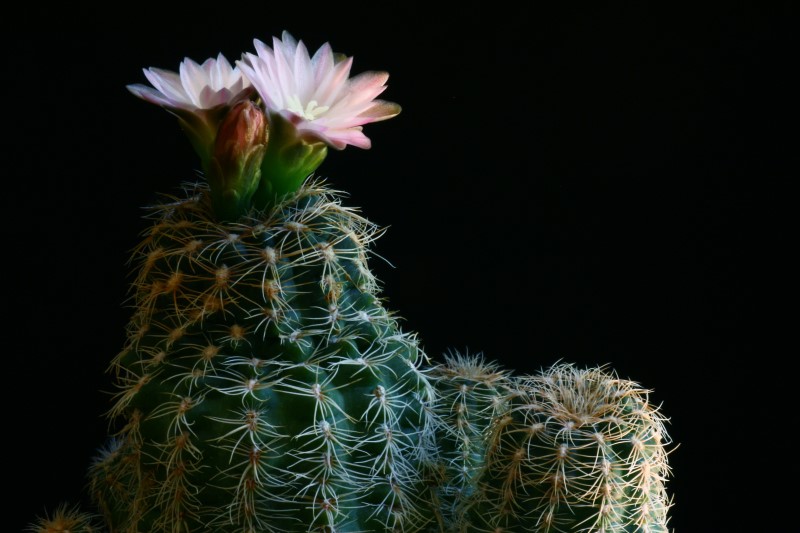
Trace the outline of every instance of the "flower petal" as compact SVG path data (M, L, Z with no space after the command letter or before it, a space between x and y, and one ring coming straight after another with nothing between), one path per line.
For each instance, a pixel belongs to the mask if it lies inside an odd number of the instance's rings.
M294 88L301 101L307 101L313 99L313 92L315 85L314 74L311 59L303 42L299 41L295 51L292 65Z
M179 67L179 74L184 89L191 102L198 108L205 108L200 96L202 90L207 86L209 81L203 68L194 61L186 57Z
M393 102L379 100L375 100L370 108L359 114L359 118L368 118L370 122L386 120L398 115L401 111L401 106Z
M343 61L336 63L332 69L328 71L319 83L315 95L315 99L323 105L332 106L341 95L347 88L347 81L353 60L351 56Z
M174 102L166 97L160 92L150 87L140 84L133 84L125 86L131 93L140 98L154 104L169 107L173 107Z
M155 88L157 90L164 94L167 99L171 100L177 104L184 106L191 103L187 97L180 80L179 76L173 72L155 68L144 69L145 76Z

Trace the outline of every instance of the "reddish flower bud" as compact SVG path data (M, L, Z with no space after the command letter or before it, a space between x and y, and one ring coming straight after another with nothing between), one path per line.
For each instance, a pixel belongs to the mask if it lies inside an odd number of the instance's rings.
M264 113L256 104L249 100L245 100L236 104L222 120L215 139L209 179L212 189L218 216L225 218L228 213L241 213L247 211L250 200L258 185L261 175L261 164L266 146L268 135L267 119Z

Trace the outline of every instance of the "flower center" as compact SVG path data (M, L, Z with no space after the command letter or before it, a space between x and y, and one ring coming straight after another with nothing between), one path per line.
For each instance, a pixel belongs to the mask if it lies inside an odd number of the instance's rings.
M319 106L316 100L310 100L304 108L297 95L294 95L289 98L287 109L292 112L308 120L315 120L320 115L325 113L329 108L329 106Z

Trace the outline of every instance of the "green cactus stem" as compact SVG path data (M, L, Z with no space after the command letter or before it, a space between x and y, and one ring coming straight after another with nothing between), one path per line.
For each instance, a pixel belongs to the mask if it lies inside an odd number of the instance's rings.
M314 183L286 198L271 211L232 224L216 221L205 186L189 187L184 195L163 203L152 212L153 224L135 254L138 271L134 284L134 315L129 325L127 345L111 365L119 391L110 414L120 431L92 468L92 491L114 533L284 531L414 531L431 518L422 511L420 464L428 460L424 443L429 424L426 406L432 401L433 388L419 368L427 360L413 334L404 333L377 296L377 283L367 266L368 246L380 233L379 229L340 203L338 194Z
M436 389L436 395L433 404L437 450L437 464L433 467L430 485L434 488L431 498L442 528L446 531L458 531L468 518L464 514L468 504L475 496L480 477L485 469L486 453L490 435L488 431L494 421L505 414L508 404L508 396L512 388L512 382L508 373L501 370L496 363L486 361L482 355L464 355L453 353L445 356L444 363L434 366L430 372L430 378Z

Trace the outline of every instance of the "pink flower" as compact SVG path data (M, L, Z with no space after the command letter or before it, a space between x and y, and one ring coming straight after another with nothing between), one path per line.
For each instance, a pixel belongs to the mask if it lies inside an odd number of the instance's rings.
M201 65L188 58L181 62L178 73L155 68L143 69L145 75L153 87L136 84L126 86L133 94L147 101L161 106L178 117L180 123L207 171L215 140L217 129L230 108L239 102L248 98L253 92L248 81L237 67L233 67L223 55L219 54L216 59L210 58L204 61Z
M135 95L147 101L170 109L191 111L208 110L220 106L234 103L250 85L247 79L243 77L238 67L232 67L228 60L220 53L216 59L210 57L201 65L188 58L181 62L178 73L156 68L143 69L145 75L153 87L138 84L128 85L127 88Z
M353 57L337 58L327 42L311 57L302 41L297 41L287 32L283 32L282 39L273 38L273 49L256 39L254 43L258 55L247 53L237 64L261 97L268 112L278 113L295 126L298 135L317 139L339 150L350 144L364 149L371 146L370 140L362 132L362 125L395 117L400 111L400 106L394 103L375 99L386 89L387 73L370 71L349 78Z

